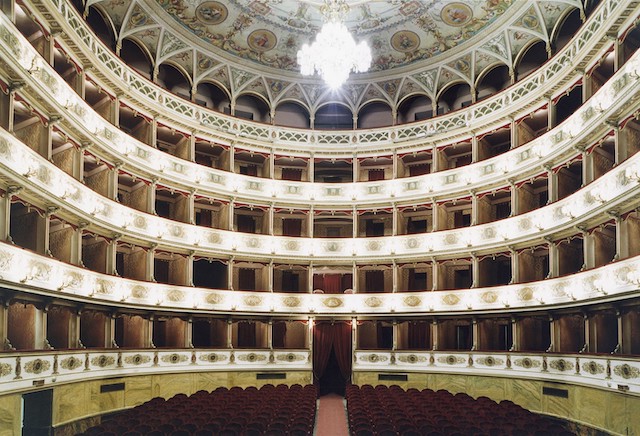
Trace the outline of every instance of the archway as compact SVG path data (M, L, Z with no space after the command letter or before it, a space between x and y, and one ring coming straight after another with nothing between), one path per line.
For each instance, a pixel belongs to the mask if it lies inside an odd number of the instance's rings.
M352 364L351 360L352 348L352 334L350 321L333 321L316 323L313 333L313 370L314 382L318 387L319 396L333 393L344 396L347 383L351 382L351 374Z

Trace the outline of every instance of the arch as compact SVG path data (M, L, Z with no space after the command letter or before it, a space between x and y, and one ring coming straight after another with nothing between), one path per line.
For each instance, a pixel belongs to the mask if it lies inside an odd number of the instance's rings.
M235 115L241 118L250 119L255 121L267 123L271 122L270 104L264 97L258 94L250 92L248 92L236 96L234 100L235 104Z
M368 102L359 109L358 113L357 124L357 128L361 128L364 129L390 126L394 124L393 114L393 110L387 101L379 100L374 100Z
M340 130L353 129L353 113L351 108L344 103L336 102L329 102L321 105L317 108L314 114L314 127L319 129L336 130Z
M539 40L534 40L532 43L524 47L518 54L514 63L514 68L516 80L520 80L535 71L538 67L546 62L548 58L545 41Z
M459 81L453 82L441 90L437 96L437 100L438 114L450 112L467 106L472 103L473 100L471 92L471 86L466 81Z
M203 80L198 83L195 89L195 102L203 106L211 108L220 112L224 112L225 107L230 107L231 97L229 92L220 82L208 79L209 80Z
M122 40L120 54L121 59L145 77L150 80L153 69L153 58L145 46L135 39L133 38L126 38Z
M568 11L563 17L559 19L551 33L551 43L555 54L564 47L571 39L575 35L582 24L581 15L579 8L575 8Z
M486 68L479 76L476 82L476 95L478 100L492 95L506 88L511 85L511 77L509 73L509 66L499 63Z
M100 8L92 4L87 10L86 21L93 30L96 36L104 43L108 46L113 49L115 45L117 32L116 28L114 24L107 13L106 13Z
M406 123L432 118L434 115L434 106L432 97L427 94L419 93L415 93L407 96L402 99L397 106L397 124Z
M286 100L279 102L275 109L274 125L298 128L310 128L310 113L307 107L306 107L301 103L295 100Z
M172 62L164 62L158 66L158 72L156 80L157 84L173 93L189 100L191 93L191 80L182 67L179 66Z

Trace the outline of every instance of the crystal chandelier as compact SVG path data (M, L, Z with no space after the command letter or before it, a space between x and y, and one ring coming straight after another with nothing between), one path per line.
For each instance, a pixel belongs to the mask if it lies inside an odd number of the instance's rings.
M328 18L312 45L304 44L297 54L297 60L303 75L311 75L317 71L332 89L338 89L348 78L351 71L358 72L367 71L370 66L372 58L369 46L363 41L357 44L342 21L349 8L343 0L329 0L320 10Z

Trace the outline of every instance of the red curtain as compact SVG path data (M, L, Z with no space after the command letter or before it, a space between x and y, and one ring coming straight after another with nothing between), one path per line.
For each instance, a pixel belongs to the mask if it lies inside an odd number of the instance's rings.
M365 287L364 292L384 292L384 272L379 270L375 271L365 271Z
M428 324L425 322L409 322L408 327L408 348L416 350L423 350L429 348Z
M368 171L368 180L371 181L377 181L384 180L384 178L385 174L384 169L371 169L369 170Z
M282 171L282 179L284 180L297 181L301 181L302 177L302 171L301 169L291 168L283 168Z
M245 233L256 233L256 228L255 221L253 217L248 215L237 215L237 231Z
M272 328L272 342L273 348L285 348L285 339L287 327L285 322L274 322Z
M240 268L238 278L238 290L251 291L256 290L256 274L254 269L246 268Z
M297 237L301 236L302 224L302 219L283 219L283 235L286 236Z
M256 326L254 322L246 321L240 321L238 324L238 348L256 348Z
M340 368L340 371L345 381L349 381L351 376L351 356L352 352L351 347L351 326L349 321L326 323L321 322L316 324L314 328L313 338L313 364L314 382L320 380L325 371L332 349L333 349Z
M409 167L409 175L411 176L415 176L427 174L430 172L429 164L419 164L417 165L413 165Z

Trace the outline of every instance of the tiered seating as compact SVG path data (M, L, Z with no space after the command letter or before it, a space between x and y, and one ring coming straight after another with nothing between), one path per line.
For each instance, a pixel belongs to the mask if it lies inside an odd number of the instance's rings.
M452 394L443 390L435 391L428 389L421 391L414 389L404 390L397 386L377 386L365 385L361 387L355 386L348 386L346 394L350 431L354 436L376 435L385 436L400 435L404 436L441 435L453 436L482 435L494 436L503 435L572 435L566 424L555 419L535 414L509 401L496 402L486 397L475 399L464 393Z
M105 417L100 425L87 430L84 435L125 435L129 436L146 435L159 436L163 435L180 436L195 435L199 436L214 435L228 436L237 435L282 435L303 436L312 434L315 420L317 391L314 385L301 386L267 385L259 389L252 387L245 389L234 387L230 389L219 388L212 392L200 391L190 396L179 394L167 400L156 398L132 409Z

